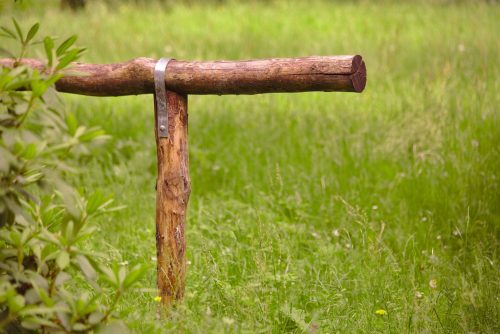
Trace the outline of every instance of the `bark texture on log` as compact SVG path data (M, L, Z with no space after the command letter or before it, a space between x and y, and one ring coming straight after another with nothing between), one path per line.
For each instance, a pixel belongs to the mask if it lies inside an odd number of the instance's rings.
M156 231L157 253L157 280L159 295L162 299L162 304L168 306L176 300L182 299L184 293L186 266L185 251L186 247L185 238L185 223L187 206L191 189L188 171L188 155L187 132L188 121L187 104L187 96L167 90L167 106L169 121L169 138L159 138L155 125L155 133L157 144L157 160L158 171L156 187Z
M168 65L165 78L167 89L183 94L251 94L283 92L331 91L361 92L366 84L366 66L360 55L353 56L325 56L297 58L281 58L243 61L219 61L195 62L172 60ZM153 72L156 60L148 58L137 58L128 62L116 64L93 64L73 63L70 69L66 71L66 75L56 83L56 89L62 92L98 96L111 96L132 95L153 93L154 89ZM22 63L43 71L45 63L35 59L24 59ZM13 59L0 59L0 66L13 66Z

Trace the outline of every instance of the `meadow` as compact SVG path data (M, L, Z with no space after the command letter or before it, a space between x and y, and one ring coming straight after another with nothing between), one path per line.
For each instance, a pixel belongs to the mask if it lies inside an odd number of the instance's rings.
M62 12L56 5L33 5L27 10L6 10L0 17L3 24L13 15L25 26L40 20L43 33L63 36L78 34L78 44L88 48L82 62L115 63L141 56L158 58L167 56L185 60L236 59L362 54L368 69L368 82L364 93L312 93L245 96L189 96L189 136L192 189L187 221L188 271L185 299L169 320L156 321L155 282L155 191L156 163L152 96L105 98L64 95L64 102L84 124L102 126L113 138L82 161L82 173L72 176L83 192L99 189L115 194L116 202L127 208L98 220L99 230L84 247L102 252L126 265L151 262L151 271L119 305L119 312L137 333L189 332L196 333L500 333L500 154L499 107L500 6L481 2L352 2L306 1L215 2L167 5L93 2L81 13Z

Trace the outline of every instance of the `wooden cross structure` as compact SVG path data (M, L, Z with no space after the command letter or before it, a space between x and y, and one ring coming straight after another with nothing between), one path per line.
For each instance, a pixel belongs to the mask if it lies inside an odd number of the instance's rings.
M186 257L185 226L187 205L191 189L189 176L188 149L188 112L187 103L189 94L205 95L250 94L289 92L324 91L362 92L366 84L366 66L360 55L352 56L321 56L297 58L280 58L242 61L217 61L205 62L164 59L137 58L127 62L115 64L95 64L73 63L70 67L69 73L56 82L56 89L61 92L94 96L117 96L147 94L155 94L155 133L157 148L156 214L157 282L159 292L163 305L168 306L184 296L186 269ZM34 59L23 59L21 63L43 71L46 65L41 61ZM0 65L14 67L14 60L0 59Z

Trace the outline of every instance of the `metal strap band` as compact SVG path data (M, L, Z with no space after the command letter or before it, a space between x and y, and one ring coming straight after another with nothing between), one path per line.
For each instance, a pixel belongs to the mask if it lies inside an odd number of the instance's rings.
M156 119L158 138L168 138L168 122L167 99L166 94L165 75L166 69L168 64L172 58L161 58L155 65L154 73L155 95L156 114L157 120Z

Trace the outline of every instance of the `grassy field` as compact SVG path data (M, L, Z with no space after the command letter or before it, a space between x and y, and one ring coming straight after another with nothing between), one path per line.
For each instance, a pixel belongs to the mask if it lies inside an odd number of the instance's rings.
M186 297L170 321L155 321L155 269L119 306L129 325L138 333L188 332L283 333L500 333L500 203L499 56L500 6L481 4L352 4L315 1L237 3L221 5L132 6L123 4L110 8L96 1L81 14L60 12L56 5L0 15L3 23L13 14L25 25L41 20L43 33L60 35L79 34L79 43L89 48L83 62L117 62L140 56L186 59L238 59L316 55L361 54L367 63L368 83L364 93L313 93L252 96L190 96L190 153L192 189L187 226L189 268ZM104 98L64 96L68 106L88 125L100 125L114 138L87 161L76 182L87 189L101 189L116 195L117 202L128 208L98 222L100 230L86 247L108 252L125 263L154 262L155 150L151 96Z

